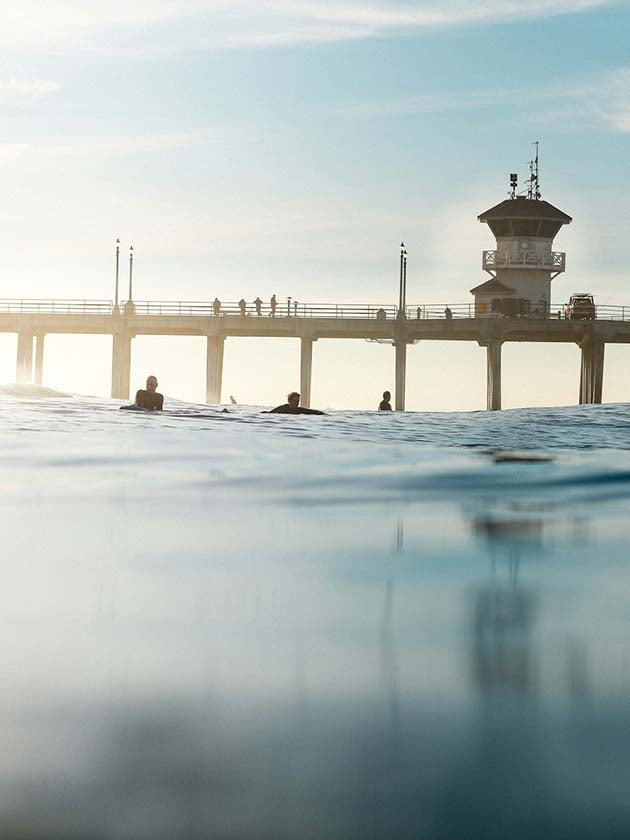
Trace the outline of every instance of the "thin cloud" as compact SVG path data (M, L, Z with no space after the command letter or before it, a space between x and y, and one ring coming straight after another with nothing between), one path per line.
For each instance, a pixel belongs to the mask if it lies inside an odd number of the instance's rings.
M464 110L472 110L491 106L515 93L495 90L455 93L447 92L401 97L347 104L338 109L338 112L360 117L375 117L391 115L406 115L443 113Z
M0 46L10 51L39 51L54 52L72 45L82 50L152 55L156 53L241 46L271 47L280 45L364 39L429 28L469 25L486 25L584 12L613 4L616 0L443 0L438 4L431 0L399 0L395 2L356 0L181 0L175 4L170 0L113 0L101 5L74 0L50 3L45 0L22 0L18 3L6 4L0 15Z
M616 132L630 133L630 66L624 66L586 80L557 81L544 89L498 88L474 91L441 91L412 96L345 103L336 109L336 113L367 118L398 115L434 114L490 108L509 108L511 104L517 103L520 110L525 102L537 102L544 108L550 107L556 119L560 114L564 120L578 121L582 125L603 125ZM546 118L551 114L539 109L536 116Z
M547 91L546 100L553 100L554 111L550 114L541 113L543 118L550 116L585 127L605 127L614 132L630 133L630 66L623 66L580 81L559 82Z
M61 85L53 80L29 79L17 79L13 78L8 80L0 80L0 100L4 101L9 100L29 100L38 98L54 92L60 89Z
M88 137L70 142L47 142L43 144L25 142L9 143L0 143L0 161L29 156L45 160L67 157L125 157L140 154L158 153L187 148L217 139L207 131L193 131L191 132L158 132L149 134L130 136L114 136L96 139Z
M601 84L595 85L589 90L584 92L584 96L593 115L609 125L613 130L624 133L630 133L630 67L623 67L605 75L601 80Z

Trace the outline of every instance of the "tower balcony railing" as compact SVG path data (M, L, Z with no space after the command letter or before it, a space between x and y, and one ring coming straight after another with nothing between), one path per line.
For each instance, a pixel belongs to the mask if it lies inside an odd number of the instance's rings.
M566 256L565 252L547 252L543 253L533 250L523 250L515 252L499 250L483 250L482 267L484 271L491 271L501 268L542 269L558 273L565 272Z

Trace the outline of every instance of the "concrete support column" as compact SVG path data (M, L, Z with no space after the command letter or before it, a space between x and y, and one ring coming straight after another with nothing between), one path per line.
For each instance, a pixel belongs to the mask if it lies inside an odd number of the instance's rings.
M33 333L18 333L16 383L29 383L33 381Z
M312 363L313 345L314 339L301 337L301 344L300 369L300 382L301 404L303 407L310 408L311 398Z
M43 380L44 347L45 338L45 334L40 334L36 336L35 370L35 383L42 386Z
M603 341L588 338L583 341L581 348L581 360L580 391L579 400L580 404L601 404L602 399L605 345Z
M590 404L591 385L590 342L584 341L581 347L580 383L579 396L579 404Z
M223 364L224 350L224 344L225 340L223 336L207 336L207 359L206 382L206 403L217 404L221 402L221 395Z
M406 367L407 345L405 341L397 341L395 344L395 411L405 411L406 381Z
M487 345L487 410L492 411L501 410L501 351L502 341L495 339L490 339Z
M113 336L112 359L112 385L111 394L113 398L128 399L130 395L131 340L131 336L124 332L115 332Z
M596 404L602 404L604 365L604 360L605 342L599 341L594 344L594 356L593 365L594 369L593 378L593 402Z

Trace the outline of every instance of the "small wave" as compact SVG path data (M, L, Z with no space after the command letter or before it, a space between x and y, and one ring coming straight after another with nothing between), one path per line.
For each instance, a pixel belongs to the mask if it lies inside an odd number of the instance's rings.
M61 398L68 398L74 396L71 394L43 386L30 383L29 384L21 383L10 383L12 384L0 385L0 396L34 399Z

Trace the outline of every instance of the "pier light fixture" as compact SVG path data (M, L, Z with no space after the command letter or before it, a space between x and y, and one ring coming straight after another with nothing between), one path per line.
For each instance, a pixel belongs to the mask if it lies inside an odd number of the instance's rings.
M133 276L133 268L134 250L133 245L130 246L129 261L129 288L128 299L131 303L133 300L133 290L132 286Z
M116 239L115 260L115 283L114 306L114 310L117 311L119 303L119 266L120 244L120 240L119 238Z
M404 242L401 241L400 250L400 266L399 289L399 302L398 307L399 315L403 318L405 312L406 304L406 286L407 264L407 251Z

